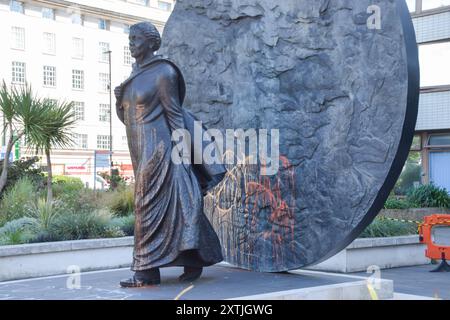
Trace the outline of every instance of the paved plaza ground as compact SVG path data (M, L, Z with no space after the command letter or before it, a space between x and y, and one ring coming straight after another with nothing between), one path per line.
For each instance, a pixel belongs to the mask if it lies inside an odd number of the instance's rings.
M65 275L14 281L0 283L0 300L23 299L48 299L55 300L74 299L78 300L95 299L123 299L132 300L155 299L199 299L203 300L216 299L227 299L288 290L344 283L357 281L354 276L370 276L365 273L358 273L349 275L317 273L298 274L282 273L256 273L234 268L215 266L206 269L202 278L192 285L178 283L177 278L182 272L182 268L170 268L162 269L162 285L136 289L124 289L119 287L119 281L131 275L129 269L121 269L83 273L79 278ZM425 296L433 298L450 299L450 273L428 273L434 266L421 266L416 267L382 270L382 278L393 280L396 293Z
M162 282L160 286L154 286L136 289L124 289L119 287L119 281L131 275L130 269L123 269L86 273L82 274L80 280L80 289L69 289L74 282L66 276L68 275L15 281L0 283L0 299L131 299L135 300L148 299L174 299L178 297L182 299L226 299L280 291L356 281L354 278L319 275L301 275L285 273L256 273L234 268L229 268L217 266L204 269L204 275L192 285L179 283L177 279L184 269L174 267L161 269Z
M437 265L426 265L424 266L410 267L381 270L381 278L395 281L394 282L394 291L400 293L423 296L448 300L450 300L450 273L431 273L428 271L435 269ZM363 276L367 275L364 273L356 273L355 275Z

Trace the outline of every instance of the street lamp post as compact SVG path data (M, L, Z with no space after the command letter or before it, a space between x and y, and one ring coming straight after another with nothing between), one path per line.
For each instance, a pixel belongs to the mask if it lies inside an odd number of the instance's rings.
M108 54L109 70L109 86L108 84L109 92L109 106L110 116L109 114L110 120L109 118L110 126L110 151L110 180L111 178L110 184L112 188L113 168L113 146L112 125L112 69L111 56L112 52L111 50L104 52Z

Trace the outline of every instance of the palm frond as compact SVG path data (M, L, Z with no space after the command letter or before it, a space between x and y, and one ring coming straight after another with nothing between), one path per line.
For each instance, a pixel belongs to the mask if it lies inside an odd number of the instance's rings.
M75 116L73 110L73 103L60 102L56 102L46 99L39 102L42 117L40 120L40 128L36 127L31 130L28 135L30 138L29 140L31 144L41 151L50 150L55 147L60 148L67 148L73 145L74 141L72 132L75 126L76 122Z
M11 123L14 119L16 115L13 98L11 92L6 85L7 84L3 81L2 85L0 88L0 111L1 111L6 122Z

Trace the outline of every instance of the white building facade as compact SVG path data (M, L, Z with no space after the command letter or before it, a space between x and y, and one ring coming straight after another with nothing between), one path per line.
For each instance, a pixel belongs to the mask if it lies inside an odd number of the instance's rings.
M129 26L140 21L149 20L162 30L174 6L174 0L78 0L74 1L56 0L24 0L18 1L0 0L0 40L2 44L0 51L0 76L8 85L28 83L43 97L75 102L75 110L79 119L76 131L76 146L69 150L54 150L52 157L55 174L78 175L94 175L94 150L108 150L110 146L110 133L109 56L103 52L111 50L112 88L121 83L130 74L132 61L128 49L128 36ZM413 19L419 47L421 70L421 95L414 151L421 152L423 170L422 183L433 182L450 190L450 0L407 0ZM113 105L112 124L112 139L113 161L124 175L131 175L132 171L124 126L117 119ZM22 144L20 156L30 156L31 152Z
M75 1L53 0L26 0L18 1L0 0L0 42L3 46L0 50L0 82L3 78L7 85L19 85L28 83L40 97L74 102L78 121L75 131L76 146L69 150L54 150L52 154L53 169L55 174L76 175L94 175L94 150L110 150L110 99L109 80L111 76L112 89L128 77L131 71L132 60L128 47L128 35L130 25L142 21L151 21L161 32L174 6L173 0L127 0L81 0ZM112 96L112 139L113 161L123 175L131 175L132 171L125 130L115 114L115 98ZM31 151L25 146L26 142L22 141L20 152L21 157L33 155ZM107 51L111 51L111 75L109 65L109 55Z

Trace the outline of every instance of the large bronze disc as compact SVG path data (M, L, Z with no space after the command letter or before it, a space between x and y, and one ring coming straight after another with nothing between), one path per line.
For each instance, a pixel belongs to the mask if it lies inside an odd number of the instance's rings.
M275 176L263 176L259 167L249 165L229 166L229 173L224 182L205 198L205 210L221 240L226 260L243 268L260 271L284 271L311 265L332 256L350 244L375 218L400 174L411 144L417 115L419 87L419 73L417 47L411 19L404 0L178 0L164 32L162 52L180 67L186 79L187 93L185 104L208 128L229 129L280 129L280 170Z

